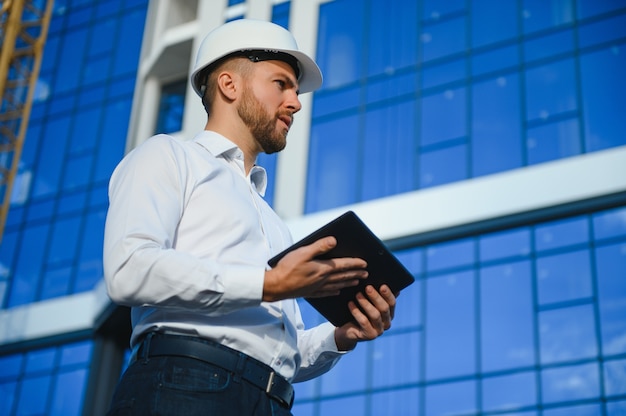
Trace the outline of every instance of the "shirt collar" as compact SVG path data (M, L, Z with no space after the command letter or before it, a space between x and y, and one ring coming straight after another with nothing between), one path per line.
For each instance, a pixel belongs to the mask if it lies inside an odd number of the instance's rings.
M234 160L239 162L243 172L243 165L244 159L243 152L239 149L235 143L216 132L205 130L196 135L193 140L197 142L215 157L221 157ZM249 176L251 182L254 186L257 192L264 197L267 187L267 175L265 170L262 166L255 165L251 170Z

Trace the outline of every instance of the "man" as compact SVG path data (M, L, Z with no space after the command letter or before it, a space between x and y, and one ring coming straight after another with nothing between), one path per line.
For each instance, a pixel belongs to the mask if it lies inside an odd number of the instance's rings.
M354 348L358 342L376 338L391 326L396 298L386 285L377 290L370 286L350 306L355 321L335 329L329 322L305 331L295 299L299 297L329 296L367 277L366 262L357 258L315 259L335 246L336 240L331 236L288 254L271 270L266 261L293 243L286 226L262 199L266 182L265 171L254 163L259 152L273 153L282 150L295 113L302 108L297 94L317 89L322 83L320 70L311 58L299 51L291 34L281 27L264 21L238 20L226 24L208 34L199 49L191 81L209 115L205 130L188 142L157 134L129 153L117 167L110 181L110 206L106 222L104 252L105 277L110 296L115 302L132 307L132 360L114 395L110 414L231 415L289 415L293 399L292 381L308 380L331 369L343 353Z

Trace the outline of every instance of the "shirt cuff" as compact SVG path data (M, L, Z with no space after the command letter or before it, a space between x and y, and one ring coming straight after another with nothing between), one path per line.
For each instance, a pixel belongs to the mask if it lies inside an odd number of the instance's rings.
M224 273L222 281L224 288L224 294L223 301L224 305L253 306L258 305L262 302L264 278L265 278L265 269L262 267L238 266L228 266L228 270Z

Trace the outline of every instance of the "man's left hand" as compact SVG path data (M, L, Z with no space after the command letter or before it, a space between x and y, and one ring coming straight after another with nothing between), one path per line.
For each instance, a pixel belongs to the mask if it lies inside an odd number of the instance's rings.
M390 328L394 315L396 303L396 296L387 285L381 285L379 292L372 286L366 286L364 293L359 292L356 296L356 301L358 305L353 301L349 302L348 306L355 320L335 329L335 339L337 347L341 351L351 350L356 346L357 342L371 340L377 338Z

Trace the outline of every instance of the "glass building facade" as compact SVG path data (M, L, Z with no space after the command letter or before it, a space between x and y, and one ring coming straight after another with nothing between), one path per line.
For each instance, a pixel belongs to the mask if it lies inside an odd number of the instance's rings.
M626 116L626 1L622 0L344 0L204 1L57 0L11 210L0 250L0 415L99 415L121 370L128 339L127 312L102 302L102 238L109 176L124 152L157 131L188 138L205 126L185 79L196 43L212 25L243 17L270 19L292 30L301 46L314 55L325 77L321 91L302 97L304 108L296 118L286 155L261 156L257 162L269 171L268 200L297 233L313 220L352 208L375 227L417 280L401 294L393 327L384 336L347 354L331 372L313 381L296 385L295 416L402 415L626 416ZM92 321L63 326L56 322L86 309ZM65 314L48 313L51 325L29 323L25 316L40 316L59 307ZM322 322L317 313L301 301L306 323ZM607 174L580 171L591 160ZM564 201L552 197L561 188L576 195ZM432 204L442 194L457 204ZM485 215L462 217L473 209Z

